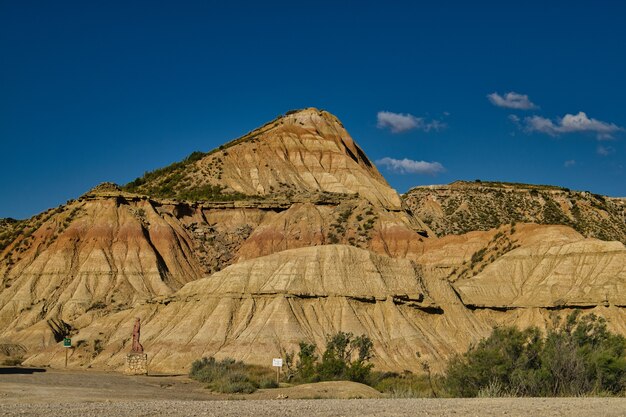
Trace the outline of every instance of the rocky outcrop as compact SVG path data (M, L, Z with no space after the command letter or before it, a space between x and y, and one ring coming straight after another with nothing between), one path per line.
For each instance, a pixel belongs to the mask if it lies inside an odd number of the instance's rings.
M376 342L378 358L390 361L387 367L408 366L407 360L414 361L414 348L421 346L428 350L426 340L420 340L424 331L430 333L429 337L437 339L437 335L418 328L414 322L441 312L427 294L418 268L408 260L390 258L345 245L327 245L290 250L235 264L209 277L187 284L173 296L158 298L129 310L96 320L76 335L75 340L92 340L102 334L111 335L102 354L91 365L120 366L125 357L123 350L128 337L126 321L135 316L142 318L142 342L150 357L150 370L182 371L196 358L206 355L238 357L252 363L266 363L268 358L295 349L300 341L309 340L323 344L327 335L340 329L371 335ZM54 361L57 354L55 348L30 358L29 363Z
M200 277L201 269L192 252L190 241L181 226L159 215L147 200L133 206L115 198L89 202L76 201L50 213L32 233L22 235L5 250L0 265L0 282L3 289L0 293L0 330L13 339L37 339L37 345L54 342L54 327L43 325L50 320L79 326L95 315L127 308L140 300L154 296L170 294L187 282ZM33 326L41 331L18 334Z
M377 253L393 256L400 256L414 250L425 240L420 233L426 234L421 225L403 212L392 212L373 205L366 201L358 199L349 199L335 206L306 203L295 203L287 210L276 213L268 213L240 249L238 259L246 259L269 254L282 250L317 245L341 243L372 250Z
M184 372L193 360L201 356L234 357L253 363L266 364L272 358L297 349L299 341L315 342L322 350L327 336L340 330L369 335L373 339L377 369L419 369L424 361L439 371L450 355L464 351L470 344L488 335L494 326L508 325L549 327L550 323L581 306L606 318L612 330L625 333L626 310L618 298L603 299L607 284L617 294L623 293L623 244L586 239L563 226L518 225L518 230L477 232L467 242L473 249L459 256L449 256L463 236L450 236L433 242L414 260L393 258L346 245L325 245L283 251L234 264L212 275L187 284L174 294L144 301L127 310L101 317L81 329L73 338L84 341L71 360L73 366L123 369L129 336L135 317L142 319L142 342L149 355L150 370L167 372ZM504 235L521 246L501 254L471 278L458 278L477 252L487 247L486 255L498 253ZM525 266L512 271L501 267L514 259L532 259L531 271L545 271L551 269L532 265L556 266L556 270L536 282ZM31 365L60 364L63 359L56 346L39 351L27 360ZM585 264L606 265L604 277L616 272L620 279L588 279L592 274L581 266ZM102 338L103 350L94 358L91 353L96 341ZM590 303L575 298L577 287ZM567 277L558 285L551 283L556 277ZM531 282L519 284L519 277L530 277ZM586 253L581 262L571 262L581 253ZM504 302L496 302L501 291Z
M606 197L588 192L579 192L559 187L508 183L458 181L449 185L415 187L404 195L403 199L412 212L427 224L437 236L466 233L477 230L488 230L504 224L517 223L561 224L572 227L587 237L594 237L608 241L617 240L626 244L626 203L624 199Z
M619 242L606 242L588 239L579 241L556 244L547 244L543 242L511 251L485 267L483 271L473 277L460 280L453 285L467 306L486 308L521 308L539 307L548 308L610 306L626 307L626 247Z
M121 191L110 186L93 190L79 199L25 222L26 233L20 234L0 255L0 280L3 289L0 293L0 331L12 341L22 343L35 349L52 344L63 335L60 326L68 332L86 325L98 317L126 309L143 300L171 294L186 283L221 270L237 261L255 258L294 248L340 243L366 248L385 255L399 255L420 244L423 237L415 233L421 227L404 213L390 211L360 199L350 198L328 199L312 203L262 202L245 201L223 204L212 202L196 204L155 200Z

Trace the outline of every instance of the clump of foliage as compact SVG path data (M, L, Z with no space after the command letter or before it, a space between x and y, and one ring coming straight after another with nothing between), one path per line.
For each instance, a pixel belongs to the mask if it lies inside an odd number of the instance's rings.
M405 371L401 373L391 372L372 372L368 384L377 390L388 395L393 398L422 398L435 396L435 392L427 375L423 374L415 374L409 371Z
M124 186L123 187L124 190L133 192L139 187L159 177L174 173L181 170L192 163L198 161L207 154L198 151L194 151L186 158L182 161L174 163L166 167L147 172L145 172L143 176L137 178Z
M337 380L348 380L367 384L373 366L369 361L372 357L373 344L370 338L364 335L355 336L351 333L339 332L328 338L325 350L320 359L315 352L316 348L314 344L309 344L305 342L300 342L300 351L298 355L298 360L291 375L295 382L313 382ZM288 354L287 363L288 369L291 365L292 358Z
M471 260L472 265L479 262L483 260L483 258L486 252L486 248L483 248L479 250L472 255Z
M276 381L274 372L269 368L255 365L250 365L243 362L228 358L218 361L213 357L207 357L194 361L189 374L191 378L207 384L207 388L217 392L228 393L251 393L255 391L259 388L275 388L278 386Z
M473 183L478 183L482 185L487 187L500 188L508 188L506 187L514 188L542 190L551 190L570 191L569 189L564 187L551 185L537 184L531 184L510 182L494 181L488 181L477 179ZM464 185L471 184L471 182L459 180L450 185Z
M24 358L24 354L26 353L26 348L20 344L10 343L0 343L0 356L4 357L1 364L5 366L19 366L22 362Z
M4 250L7 247L22 233L26 226L26 222L8 218L4 219L0 219L0 251Z
M93 303L85 310L88 312L92 310L97 310L104 309L108 306L107 305L105 302L101 301L98 301Z
M618 395L626 393L626 337L608 332L605 320L592 314L581 317L577 310L568 316L565 321L549 331L544 335L539 329L532 327L525 330L509 327L495 329L492 334L462 355L450 360L442 382L449 395L463 397L486 396L567 396L590 395Z
M223 193L223 187L207 184L205 185L191 188L176 194L176 198L181 200L196 201L224 201L239 200L247 198L247 196L241 193Z
M371 363L373 344L370 338L364 335L355 336L351 333L339 332L334 335L328 337L325 350L320 357L316 352L316 346L302 341L299 346L300 350L295 359L294 354L286 354L287 375L290 382L299 383L304 383L334 380L348 380L366 384L394 398L436 397L430 374L414 374L408 370L401 373L374 371Z
M144 193L150 196L158 198L172 198L180 200L197 201L227 201L240 200L250 198L247 195L236 192L225 192L223 186L219 185L206 184L198 185L190 185L188 176L189 170L194 171L193 164L204 157L219 150L215 150L208 153L194 152L182 161L174 163L166 167L145 173L143 176L134 180L122 187L124 191ZM218 167L217 180L221 179L221 167ZM218 165L222 162L220 158L216 158ZM228 155L226 151L222 151L224 155Z
M550 186L506 183L489 183L484 181L478 184L466 182L454 182L450 187L454 192L446 194L424 188L417 187L405 194L405 200L411 209L417 213L436 235L461 234L477 230L488 230L512 222L547 224L562 224L572 227L586 237L593 237L609 241L618 240L626 244L626 224L623 220L624 216L624 206L621 200L606 197L588 192L572 191L566 188ZM437 195L444 215L436 215L425 210L428 195Z

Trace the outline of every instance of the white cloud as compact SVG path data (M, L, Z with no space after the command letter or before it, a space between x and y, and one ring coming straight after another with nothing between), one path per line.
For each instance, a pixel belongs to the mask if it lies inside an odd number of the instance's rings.
M428 132L432 130L437 131L444 129L447 125L441 121L433 120L428 122L423 118L414 116L410 114L396 113L385 111L380 111L377 115L377 127L381 129L388 128L394 133L400 133L416 129Z
M599 145L597 148L597 154L601 155L602 156L607 156L615 152L615 150L613 147L609 146L607 146Z
M576 163L576 161L574 160L566 160L564 163L564 167L570 167L575 165Z
M551 120L540 116L534 116L525 118L526 130L530 132L536 131L548 134L552 136L556 136L559 132L559 127L554 124Z
M527 95L517 93L513 92L509 92L502 96L495 92L486 96L489 97L488 98L491 103L499 107L509 108L513 109L524 110L528 110L538 108L535 104L531 102Z
M377 164L387 167L390 170L402 174L414 173L416 174L431 175L433 176L446 171L445 170L444 166L438 162L417 161L408 159L397 159L386 157L376 161Z
M437 132L442 130L446 128L447 124L438 120L433 120L429 122L424 122L424 123L421 128L421 130L428 132L432 130L437 131Z
M549 119L539 116L534 116L525 118L525 129L530 132L539 132L554 136L564 133L586 132L595 133L600 140L613 138L613 134L619 131L623 131L623 128L612 123L603 122L596 119L590 118L582 111L575 115L567 114L561 118L556 120L556 123Z
M509 121L515 125L518 129L522 129L521 118L516 115L512 114L511 113L508 117ZM514 136L515 136L514 132L513 135Z
M392 132L397 133L415 129L419 126L421 119L409 114L396 113L384 111L380 111L377 115L377 127L382 129L388 127Z

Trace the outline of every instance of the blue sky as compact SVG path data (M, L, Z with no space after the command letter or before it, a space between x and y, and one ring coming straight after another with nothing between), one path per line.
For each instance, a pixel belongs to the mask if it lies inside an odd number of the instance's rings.
M448 183L461 178L551 184L615 196L626 196L626 46L626 5L618 1L486 2L233 2L38 2L0 0L0 217L25 218L78 196L103 180L124 184L145 172L181 159L195 150L207 151L289 110L311 106L326 109L339 117L355 139L400 193L415 185Z

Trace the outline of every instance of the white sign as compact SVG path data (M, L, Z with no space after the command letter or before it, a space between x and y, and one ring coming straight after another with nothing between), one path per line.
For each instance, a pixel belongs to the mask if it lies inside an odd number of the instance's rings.
M283 362L282 358L274 358L272 362L272 366L275 367L281 367L283 366Z

